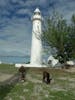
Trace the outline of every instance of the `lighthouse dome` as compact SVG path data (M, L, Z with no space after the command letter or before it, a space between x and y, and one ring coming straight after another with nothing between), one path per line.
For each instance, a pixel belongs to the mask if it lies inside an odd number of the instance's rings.
M36 8L34 12L35 13L40 13L40 12L39 8Z

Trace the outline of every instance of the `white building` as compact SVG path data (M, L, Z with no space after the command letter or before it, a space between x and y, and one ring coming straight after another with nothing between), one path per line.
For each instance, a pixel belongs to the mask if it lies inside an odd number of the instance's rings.
M32 35L32 40L31 53L31 62L30 60L31 65L41 65L42 63L42 43L41 39L42 29L42 18L40 10L37 8L36 9L34 12L32 19L33 24Z

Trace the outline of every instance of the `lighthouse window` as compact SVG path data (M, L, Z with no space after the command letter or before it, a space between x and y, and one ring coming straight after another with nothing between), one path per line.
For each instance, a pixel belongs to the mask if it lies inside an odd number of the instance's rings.
M34 12L34 14L35 16L36 12Z
M40 12L34 12L34 16L36 14L40 15Z
M40 12L36 13L39 15L40 15Z

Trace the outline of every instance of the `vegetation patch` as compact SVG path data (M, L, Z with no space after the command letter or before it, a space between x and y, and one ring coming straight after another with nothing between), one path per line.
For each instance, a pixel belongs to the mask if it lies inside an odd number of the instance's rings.
M0 73L4 74L6 78L6 75L5 74L13 75L13 77L11 77L11 80L8 78L9 81L3 81L3 83L4 84L0 84L0 100L75 100L75 85L74 87L75 82L74 80L75 74L71 72L72 73L68 72L64 71L66 70L60 69L62 70L58 69L42 68L28 68L27 72L26 73L26 78L25 82L23 82L19 80L19 76L18 69L15 68L14 65L0 65ZM42 80L43 72L44 70L48 71L51 74L52 80L50 84L43 83ZM16 73L16 77L15 75ZM1 80L0 82L1 83Z

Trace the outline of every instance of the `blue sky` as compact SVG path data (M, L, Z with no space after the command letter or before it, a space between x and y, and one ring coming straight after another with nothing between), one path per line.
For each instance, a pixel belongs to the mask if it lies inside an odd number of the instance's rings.
M30 55L31 43L31 37L32 27L31 16L32 16L34 11L38 6L42 13L43 18L44 17L45 19L45 17L50 15L54 9L59 12L68 20L70 20L72 14L75 13L75 0L0 0L0 55Z

